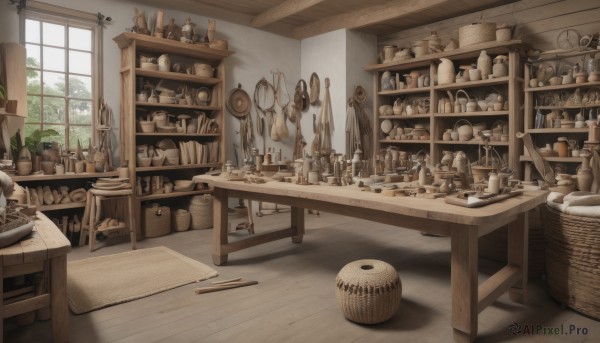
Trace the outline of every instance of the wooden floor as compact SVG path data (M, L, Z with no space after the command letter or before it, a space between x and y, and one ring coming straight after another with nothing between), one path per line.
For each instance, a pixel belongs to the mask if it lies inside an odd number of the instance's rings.
M191 284L142 299L80 315L70 315L70 342L367 342L452 342L450 321L450 243L448 238L423 236L418 232L325 213L307 216L307 233L302 244L294 244L286 239L232 254L227 265L214 268L220 273L217 278L198 284ZM530 282L529 304L524 306L511 302L506 295L479 315L479 342L600 342L600 323L560 306L545 294L543 280L535 279ZM357 325L344 319L339 310L335 298L335 276L346 263L363 258L380 259L392 264L399 271L403 286L403 297L400 310L390 321L374 326ZM139 242L138 249L163 245L212 266L210 251L211 229L173 234ZM37 322L31 326L17 327L7 319L4 336L6 342L50 342L50 322ZM512 336L508 331L512 323L540 325L568 329L570 325L587 329L587 335L554 336L544 335ZM210 281L238 277L259 281L258 285L195 296L193 289ZM86 248L75 248L68 257L69 261L130 250L129 241L113 242L91 254ZM289 222L289 214L284 213L256 218L258 231L269 229ZM485 260L480 260L480 279L484 278L499 268L499 264Z

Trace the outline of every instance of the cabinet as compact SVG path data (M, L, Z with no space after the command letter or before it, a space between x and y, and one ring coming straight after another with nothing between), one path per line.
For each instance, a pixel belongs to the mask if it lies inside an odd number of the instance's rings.
M225 157L224 140L224 96L225 74L224 59L233 52L138 34L125 32L113 38L120 48L121 58L120 73L121 77L120 136L120 147L121 161L128 161L130 179L136 187L135 213L138 232L141 232L140 227L141 206L144 201L167 201L171 203L191 195L206 193L209 190L196 190L175 186L173 192L167 193L157 187L153 188L146 185L139 187L143 179L146 183L152 178L167 178L171 180L190 180L193 176L222 166ZM142 132L139 123L146 119L148 115L158 110L169 113L169 122L174 122L177 115L188 115L193 119L202 119L210 121L215 129L209 133L187 132ZM171 89L184 88L190 90L209 89L210 97L206 103L194 100L190 103L153 103L139 100L135 94L146 82L155 86L161 83L162 87ZM156 145L161 140L167 140L175 144L179 151L178 159L165 160L164 164L145 166L140 165L137 156L139 147ZM137 60L142 56L151 56L155 58L168 54L173 68L177 62L182 71L142 69ZM214 73L209 77L200 76L193 72L194 64L204 64L204 68L214 68ZM200 147L207 147L202 149L202 157L189 152ZM198 92L190 92L194 97ZM184 71L191 67L190 73Z
M578 153L584 147L589 133L588 120L596 120L600 109L600 81L588 81L589 71L584 70L584 61L591 52L586 51L563 56L557 55L525 64L524 132L530 134L534 144L557 172L575 174L578 166L583 162ZM531 180L535 174L530 153L526 149L520 159L524 164L524 180ZM552 148L559 139L565 137L569 143L569 148L567 156L561 156ZM581 77L575 82L577 69L572 69L577 63ZM567 76L564 85L562 75Z
M519 177L520 173L519 167L520 145L515 135L522 127L522 111L521 106L523 87L521 53L526 47L520 39L502 42L488 42L444 52L436 53L405 60L365 66L365 70L373 72L374 106L374 156L381 155L381 151L392 146L413 156L420 151L428 153L430 164L434 165L440 161L445 151L464 151L471 163L479 161L481 140L477 137L464 140L454 140L443 134L464 125L479 129L484 125L488 131L500 126L504 129L501 134L491 140L490 144L504 161L515 173L514 177ZM456 75L461 72L460 67L476 64L482 49L492 58L500 54L508 57L506 64L508 71L506 76L496 77L473 81L460 81L441 85L437 84L437 70L441 58L447 58L453 63ZM461 107L460 111L455 111L454 104L458 93L459 98L474 100L475 107ZM430 82L420 87L420 82L415 83L413 78L418 75L428 75ZM487 107L500 94L504 100L501 108ZM390 72L395 82L392 88L381 82ZM383 133L382 127L386 130L390 127L401 128L391 135ZM397 111L394 115L394 105L402 104L402 112ZM398 87L398 81L404 82L404 87ZM414 136L415 127L420 134Z

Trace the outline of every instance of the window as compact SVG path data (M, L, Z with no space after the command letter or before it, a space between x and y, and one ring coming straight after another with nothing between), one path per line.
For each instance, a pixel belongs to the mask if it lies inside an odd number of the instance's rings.
M98 56L100 40L99 35L100 27L93 21L74 19L70 16L60 15L60 10L52 14L37 12L28 8L22 15L22 43L26 46L27 54L26 66L27 75L28 115L24 125L24 137L28 136L36 129L54 129L60 133L60 137L52 137L51 140L59 142L65 149L74 150L79 140L85 148L91 138L94 142L94 121L99 90L99 60Z

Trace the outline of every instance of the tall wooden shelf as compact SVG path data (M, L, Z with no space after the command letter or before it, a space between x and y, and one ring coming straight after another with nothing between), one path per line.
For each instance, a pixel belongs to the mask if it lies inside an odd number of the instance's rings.
M442 137L444 130L452 127L460 119L467 119L473 124L480 122L488 122L488 130L491 123L501 120L508 124L509 141L494 141L490 143L502 153L506 153L508 157L508 165L516 172L514 177L520 177L520 158L522 147L515 134L523 129L522 112L523 83L522 70L522 53L527 46L520 39L503 42L488 42L439 53L435 53L407 60L365 66L364 69L373 73L373 93L375 97L373 110L374 116L374 155L384 148L394 146L413 154L422 149L430 152L430 163L435 164L440 161L444 150L461 151L469 150L471 163L475 161L479 143L475 140L469 141L443 141ZM435 79L440 58L448 58L453 62L457 71L460 65L476 63L482 49L492 58L499 54L508 55L508 76L484 80L460 82L440 85L436 84ZM499 111L481 111L454 113L442 113L438 108L438 101L449 91L454 93L461 88L468 92L485 93L500 89L508 103L508 107ZM430 76L430 85L426 87L391 90L382 90L380 81L383 73L389 71L393 74L409 74L413 69ZM430 140L398 140L386 138L381 129L381 122L386 119L398 122L405 127L412 127L417 123L429 126ZM393 105L396 98L417 97L421 96L429 99L430 104L428 113L411 115L380 115L379 110L380 105Z
M587 139L589 130L587 126L582 128L569 128L547 127L535 128L535 118L537 111L545 115L553 111L560 114L564 111L568 112L571 116L580 111L584 114L586 121L589 117L589 111L593 112L595 118L600 110L600 101L592 101L587 103L575 104L560 103L556 104L540 104L539 99L555 94L563 98L567 97L579 88L582 94L600 87L600 81L595 81L576 83L530 87L529 82L532 76L537 73L538 66L549 61L560 62L578 61L571 58L596 52L592 50L574 54L556 55L525 64L524 69L525 86L524 91L524 132L530 134L534 143L539 148L557 141L558 136L577 141L580 148L584 147ZM554 167L559 163L566 167L565 173L574 173L577 166L582 163L582 157L560 157L555 156L543 158ZM526 149L520 159L524 165L524 180L532 180L534 173L532 159L529 153Z
M232 51L215 49L200 45L187 44L171 40L133 33L125 32L113 38L120 48L121 60L120 70L121 78L121 139L120 144L121 160L129 161L130 178L135 186L137 179L146 176L168 176L172 179L189 179L190 175L203 173L212 169L220 169L225 159L225 149L223 145L226 131L224 127L224 110L225 100L224 96L225 74L224 59L232 54ZM166 137L176 142L196 141L200 143L218 142L219 152L218 157L208 163L180 165L140 167L136 166L137 144L152 144ZM215 120L219 127L219 132L207 134L181 133L141 133L137 127L139 119L154 110L163 110L175 114L190 114L194 119L197 111L205 112L208 117ZM138 102L136 98L136 83L140 77L155 82L163 80L176 84L186 85L191 88L200 87L208 87L211 91L210 103L203 105L190 105ZM215 77L202 77L191 74L141 69L136 63L140 53L157 56L168 53L172 60L180 60L189 64L198 63L206 63L215 68ZM137 230L141 233L140 224L142 202L166 200L207 193L207 191L188 191L186 192L174 192L167 194L151 194L135 195L135 214ZM136 111L141 108L147 111Z

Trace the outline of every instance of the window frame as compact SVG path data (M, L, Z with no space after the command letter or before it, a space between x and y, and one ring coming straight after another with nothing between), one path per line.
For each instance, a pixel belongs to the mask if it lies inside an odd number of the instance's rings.
M70 100L79 100L69 94L69 75L81 76L81 74L69 72L69 51L82 51L78 49L70 49L68 39L68 31L70 27L91 30L93 40L90 51L92 60L91 76L92 80L91 99L91 134L92 144L96 145L98 141L98 136L96 128L98 124L96 121L98 114L99 102L102 97L103 84L102 75L102 26L98 21L97 15L52 5L31 1L19 15L20 35L19 40L21 44L26 45L26 38L25 25L27 19L65 26L65 72L65 119L64 123L56 124L44 122L43 112L39 127L59 125L64 126L65 150L70 151L72 147L69 142L70 126L88 126L83 124L71 124L67 113L69 113ZM39 70L42 90L41 99L43 105L43 72L52 70L43 70L42 65ZM62 100L63 96L48 95ZM41 48L41 57L43 61L43 53ZM39 46L44 45L41 40ZM28 66L26 70L31 70ZM86 141L81 143L85 145Z

